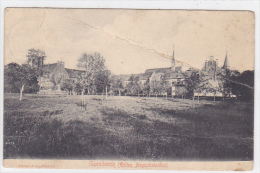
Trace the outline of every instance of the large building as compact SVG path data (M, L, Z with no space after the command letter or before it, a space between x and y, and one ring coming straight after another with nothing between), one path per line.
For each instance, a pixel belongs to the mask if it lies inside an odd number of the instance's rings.
M221 69L218 64L218 60L214 60L214 56L210 56L208 60L205 61L204 67L200 70L190 69L182 72L182 66L176 66L174 53L173 49L173 53L170 67L162 68L147 69L144 73L139 74L123 75L117 75L114 77L121 79L124 89L131 81L130 76L138 77L139 85L143 86L146 84L152 85L154 81L159 81L163 79L167 82L168 90L160 94L166 94L174 96L178 96L185 95L186 91L187 79L189 79L194 71L198 75L203 75L204 79L208 81L210 85L217 88L222 79L217 75L224 70L229 68L227 53L226 55L223 67ZM38 79L40 87L40 93L45 93L49 91L60 91L62 83L67 79L71 79L76 83L78 76L85 72L84 71L72 69L64 68L64 62L58 61L57 63L49 64L44 64L44 58L39 59L38 65L41 66L43 73ZM200 93L206 96L212 96L214 95L221 96L221 93L219 91L213 94L205 91L206 92Z
M40 93L49 93L49 91L53 92L54 91L60 91L62 82L63 82L67 79L71 79L76 82L77 78L77 76L82 74L84 72L80 70L78 70L65 68L64 66L64 62L60 61L56 62L58 63L49 64L45 64L42 62L41 64L42 74L38 79L38 80L40 87Z
M136 74L131 74L134 76L138 76L140 84L141 85L145 85L143 84L147 83L151 84L154 81L158 81L164 78L168 84L170 89L170 94L169 92L166 94L169 94L173 96L181 95L185 93L186 89L185 84L186 86L186 79L185 74L182 70L182 67L180 66L176 66L174 53L174 49L171 61L171 65L170 67L162 68L148 69L144 72L146 73ZM130 76L132 75L119 75L116 77L119 77L123 82L125 88L130 81Z
M170 89L167 94L174 96L179 96L183 95L187 92L186 87L188 78L194 73L199 76L203 76L203 80L207 81L212 88L216 88L216 91L212 92L205 90L200 93L195 92L195 96L200 94L204 96L222 96L222 94L218 89L221 82L221 76L218 75L229 68L228 58L227 53L225 59L224 64L221 69L218 64L218 59L215 60L213 56L210 56L208 60L206 60L204 65L202 69L198 70L191 68L185 71L182 71L182 66L176 66L174 53L174 49L171 61L171 66L164 68L146 69L145 73L137 74L131 74L135 77L138 77L140 85L143 85L147 83L151 84L155 80L160 80L164 77ZM130 75L117 75L123 82L125 88L130 81Z
M223 82L223 79L221 75L219 74L224 74L226 70L227 70L231 67L229 67L228 58L227 51L226 54L223 66L219 68L218 59L215 60L213 56L211 56L210 55L209 60L206 60L204 66L201 71L201 72L203 75L203 79L210 85L213 90L211 92L206 90L205 90L201 93L200 94L204 96L222 96L222 92L220 90L221 83ZM199 95L199 93L195 93L195 97L197 95Z

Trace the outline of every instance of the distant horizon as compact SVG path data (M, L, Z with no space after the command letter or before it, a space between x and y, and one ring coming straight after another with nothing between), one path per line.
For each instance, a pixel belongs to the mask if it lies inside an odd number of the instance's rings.
M187 64L189 63L183 63L175 59L176 61L177 67L180 66L184 67L185 68L181 68L186 70L182 70L183 72L189 69L190 68L199 69L197 70L202 70L202 69L204 66L206 61L210 60L210 57L213 57L213 60L218 61L218 65L221 69L223 66L224 62L224 60L221 64L218 59L217 59L212 55L210 55L201 66L201 68L196 68L191 66L189 67L186 66L186 67L181 65L182 64ZM64 63L64 68L76 70L84 70L80 68L79 69L76 65L75 68L66 66L67 63L61 59L62 60L58 60L55 62L47 62L46 64L45 58L44 63L44 65L53 64L58 63L60 61ZM153 69L166 68L170 68L171 66L171 64L167 65L169 66L160 67L148 68L143 71L144 72L135 73L124 73L126 74L122 73L117 74L111 73L114 75L125 75L140 74L145 73L146 70L149 69ZM240 72L240 73L246 71L254 71L254 69L249 69L241 70L243 71L233 68L229 68L232 70L236 70ZM26 61L22 63L17 62L13 62L16 63L21 64L26 63ZM171 63L170 61L172 60L168 59L169 63ZM111 69L107 68L107 69L111 71ZM48 57L47 55L46 58ZM7 65L6 63L5 65Z
M254 58L254 14L247 11L201 11L169 10L145 10L99 9L58 9L36 8L7 8L5 11L5 57L4 64L6 65L11 62L15 62L20 64L25 62L28 49L39 49L45 52L46 56L45 64L54 63L61 60L65 62L65 67L71 69L77 69L77 60L83 52L90 53L99 52L105 58L107 68L115 75L123 74L121 75L144 73L146 69L161 68L166 68L171 66L171 58L174 44L174 53L177 66L183 65L186 69L190 67L198 69L202 69L205 62L210 56L214 56L214 60L218 59L219 67L223 65L227 50L230 68L241 72L255 69Z

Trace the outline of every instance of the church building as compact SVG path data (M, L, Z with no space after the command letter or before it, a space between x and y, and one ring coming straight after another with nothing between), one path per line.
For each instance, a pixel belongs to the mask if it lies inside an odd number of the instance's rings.
M167 92L168 95L177 96L179 96L185 93L186 91L185 85L186 85L185 81L186 79L185 75L182 71L182 66L176 66L175 58L174 53L174 49L171 61L171 67L161 68L148 69L144 72L146 73L137 74L133 74L133 76L138 76L140 84L143 85L147 82L150 84L155 80L159 81L160 80L163 78L165 78L166 82L167 82L170 89L170 92ZM124 87L130 82L129 79L131 75L118 75L118 76L123 82Z
M130 81L130 76L138 77L141 87L147 84L151 85L159 81L164 80L166 84L167 90L159 94L177 96L181 96L187 93L186 85L188 80L193 72L196 72L197 75L202 76L205 81L214 88L218 88L222 78L218 75L229 68L228 57L226 53L226 55L223 67L221 68L219 67L217 58L216 61L213 56L210 56L208 60L205 61L204 67L200 70L189 69L184 72L182 70L182 66L176 66L175 58L173 49L173 54L171 60L171 66L164 68L158 68L148 69L143 73L139 74L125 75L117 75L114 77L121 79L124 89ZM65 80L70 79L74 82L76 82L78 77L85 72L81 70L69 69L64 67L64 62L60 61L56 63L48 64L44 64L44 58L40 58L37 63L41 68L43 73L38 79L40 87L40 93L61 93L61 85ZM205 92L199 94L206 96L221 96L221 93L218 91L214 93L211 93L205 90ZM150 92L152 92L151 87L150 88ZM197 95L195 92L195 96Z
M201 93L204 96L217 96L221 97L222 95L222 94L219 90L220 87L222 82L223 82L222 77L220 74L224 74L227 69L228 71L230 67L229 67L227 51L226 54L223 66L220 68L218 64L218 59L215 60L213 56L211 56L210 55L209 60L206 60L204 66L201 71L202 75L203 73L203 77L204 81L207 81L210 86L214 89L215 87L215 92L210 92L205 90L205 92ZM197 94L199 93L195 93L195 96L199 95Z

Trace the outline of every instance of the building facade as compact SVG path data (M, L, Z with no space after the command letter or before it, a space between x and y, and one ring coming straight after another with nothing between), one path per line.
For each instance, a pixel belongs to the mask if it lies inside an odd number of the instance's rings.
M191 74L195 72L199 76L203 76L203 80L207 82L207 85L214 89L210 90L206 89L200 93L195 92L195 96L201 95L206 96L222 96L222 92L218 89L222 81L222 77L218 75L229 68L227 52L225 58L224 65L220 68L218 63L218 59L215 60L213 56L210 56L208 60L206 60L202 69L198 70L191 68L185 71L182 71L182 66L176 66L174 54L174 50L171 61L171 66L166 68L162 68L148 69L144 73L138 74L132 74L132 76L140 78L139 79L140 86L147 83L151 84L154 81L158 81L163 79L166 80L169 89L167 92L168 95L177 96L181 96L187 94L187 81L191 76ZM130 75L117 75L123 82L123 85L125 88L130 81ZM161 93L164 94L166 93Z
M57 63L47 64L43 64L43 62L41 67L42 71L42 75L38 78L38 83L40 86L40 92L38 93L44 93L57 92L57 93L61 92L61 85L64 81L68 79L72 79L73 83L77 81L77 76L82 74L84 71L72 69L65 68L64 63L65 62L59 61Z
M148 69L144 72L146 73L136 74L131 74L133 75L132 76L137 77L139 78L139 82L141 86L147 83L151 85L153 81L159 81L164 79L166 82L169 89L170 90L166 91L168 95L176 96L183 95L186 91L186 78L181 66L176 66L174 53L174 49L171 61L171 65L170 67L162 68ZM117 77L118 77L123 81L123 85L125 88L130 81L130 77L131 75L118 75ZM160 93L162 94L166 94L165 91L164 93Z
M203 78L210 85L214 88L218 88L221 82L221 78L218 74L222 73L224 71L229 68L228 59L227 53L225 59L224 64L221 69L218 64L218 60L215 60L213 56L210 56L208 60L206 60L202 69L200 70L196 70L191 68L185 71L182 71L182 66L176 66L174 54L174 50L173 53L170 67L162 68L147 69L144 73L139 74L123 75L114 76L122 81L123 88L126 88L131 81L130 77L137 77L140 86L144 88L145 85L151 85L155 82L164 80L168 88L159 94L164 94L175 96L184 96L187 92L187 81L191 76L192 73L196 72L198 76L203 76ZM58 61L57 63L49 64L44 64L43 58L41 58L39 63L38 63L41 67L43 73L38 79L40 87L40 93L45 93L48 91L61 91L61 85L65 80L70 79L74 82L77 82L78 77L85 72L81 70L69 69L64 67L64 62ZM221 92L216 90L214 93L205 90L205 92L199 93L195 92L195 96L201 94L205 96L221 96ZM151 87L150 88L150 92L152 93Z

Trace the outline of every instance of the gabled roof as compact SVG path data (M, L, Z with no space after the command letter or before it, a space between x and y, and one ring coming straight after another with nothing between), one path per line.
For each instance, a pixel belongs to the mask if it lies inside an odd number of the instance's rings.
M183 73L179 72L169 72L165 74L166 79L185 79L185 75Z
M128 81L131 75L116 75L114 76L118 79L121 79L123 81Z
M70 78L76 78L77 76L78 75L84 73L84 71L82 70L78 70L65 68L65 69L67 72Z
M152 72L161 73L165 73L171 71L171 67L167 67L169 68L162 68L148 69L144 72L147 73L154 73Z
M55 63L51 64L46 64L42 66L42 71L45 72L51 72L57 67L58 63Z
M48 73L55 72L55 70L58 66L58 63L54 63L52 64L47 64L43 65L42 70L44 71L42 72ZM85 72L83 70L79 70L73 69L64 68L65 70L68 74L70 78L76 78L78 74L81 74Z
M147 73L154 73L152 72L161 73L167 73L172 71L171 68L172 67L168 67L166 68L162 68L148 69L144 72ZM182 70L182 67L181 66L177 66L176 68L175 66L175 72L178 72Z
M124 75L115 75L116 78L119 78L123 81L129 81L131 75L132 76L133 75L135 77L139 77L139 80L148 80L152 73L146 73L148 74L144 73L140 73L142 74L138 74Z
M149 73L145 74L147 73L143 73L141 74L137 74L139 78L139 80L148 80L150 77L152 73Z

